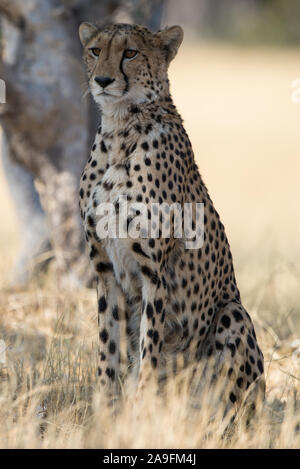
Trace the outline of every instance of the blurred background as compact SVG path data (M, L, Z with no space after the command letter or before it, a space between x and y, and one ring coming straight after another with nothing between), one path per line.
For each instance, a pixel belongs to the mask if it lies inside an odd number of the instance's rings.
M68 417L54 406L57 425L64 429L75 402L81 400L89 406L88 385L95 382L97 331L96 296L88 268L78 210L78 184L100 116L88 95L77 28L81 21L112 21L141 23L155 30L168 25L181 24L185 32L185 39L170 69L171 90L175 103L183 117L201 174L225 226L232 250L238 283L243 302L253 319L266 364L267 402L274 415L270 427L261 427L262 437L256 445L269 446L274 424L282 421L286 405L299 410L299 382L300 290L300 1L293 0L0 0L0 77L6 82L6 104L0 104L0 134L2 141L0 177L0 338L6 345L8 367L15 378L5 406L10 409L12 396L20 395L40 384L59 384L60 388L55 398ZM0 433L0 446L40 445L21 424L18 435L12 421L10 441ZM284 447L289 444L299 447L299 440L278 439L277 446ZM77 423L74 429L48 445L65 446L65 435L74 435ZM281 435L291 435L295 422L289 420ZM189 447L190 441L178 441L177 446L184 444ZM0 426L3 430L8 421L4 417ZM147 443L147 432L140 437ZM74 289L68 294L67 286Z
M0 77L5 79L7 87L7 103L1 106L2 141L2 163L0 177L0 257L1 261L0 288L4 291L28 287L34 265L43 265L48 273L54 264L54 280L75 271L73 267L82 252L82 237L77 208L77 189L79 176L87 158L93 133L100 118L86 94L86 81L81 61L81 52L77 31L78 24L83 20L116 21L131 21L146 24L154 30L166 25L181 24L185 31L185 39L170 69L171 89L175 103L183 117L192 143L199 168L227 230L233 253L239 286L246 306L253 315L275 328L278 335L287 336L292 332L299 338L300 224L300 138L299 134L300 106L296 80L300 78L300 3L295 0L173 0L160 1L30 0L0 0L2 58ZM74 285L83 285L80 274Z
M48 0L40 1L0 0L2 61L0 69L0 77L5 79L7 88L7 104L0 105L4 139L0 192L0 244L3 284L26 285L30 277L27 270L53 256L60 261L55 273L70 271L75 252L82 250L80 224L77 219L77 188L79 176L88 154L92 137L99 118L89 98L83 98L86 87L76 26L83 20L116 21L134 21L145 24L153 29L178 23L185 28L185 40L170 69L171 88L175 102L185 121L200 170L226 226L238 269L247 276L246 291L256 282L261 285L263 275L274 278L287 268L288 276L284 279L290 287L299 274L300 238L299 195L300 141L299 137L300 103L293 102L293 93L298 92L291 84L300 77L300 3L295 0L191 0L142 1Z

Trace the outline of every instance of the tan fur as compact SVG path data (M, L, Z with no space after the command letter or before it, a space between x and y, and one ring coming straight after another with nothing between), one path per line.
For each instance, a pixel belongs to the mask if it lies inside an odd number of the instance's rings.
M215 356L218 364L225 363L234 379L226 396L227 407L237 408L250 384L263 380L263 356L258 346L251 319L241 304L240 296L236 283L230 250L223 226L210 198L195 163L191 144L170 95L167 71L170 62L175 56L183 38L183 31L178 25L154 34L142 26L117 24L101 30L92 25L84 23L79 30L84 47L84 59L87 66L90 89L102 112L102 125L96 136L91 155L81 178L80 195L80 207L91 257L98 277L99 322L100 334L100 384L116 388L120 371L120 320L125 319L127 326L129 368L137 364L138 388L141 392L150 375L163 368L168 358L182 352L187 362L203 361ZM147 239L99 239L95 228L100 219L96 212L99 204L105 202L117 204L119 195L127 195L131 211L135 202L142 202L150 209L153 202L173 204L204 203L204 245L196 249L185 249L185 239L169 238ZM103 90L94 79L100 76L113 78L113 82ZM128 49L138 51L133 59L124 59L124 53ZM94 57L91 48L101 49L99 55ZM165 214L161 224L166 225ZM198 222L193 213L193 223ZM172 230L176 223L173 219Z

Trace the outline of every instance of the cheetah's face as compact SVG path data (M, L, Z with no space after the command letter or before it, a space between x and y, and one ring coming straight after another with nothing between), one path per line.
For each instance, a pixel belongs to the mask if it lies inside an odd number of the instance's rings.
M87 66L90 89L95 100L100 106L103 111L110 106L126 104L137 104L154 100L168 88L167 68L170 62L175 56L183 37L183 32L180 26L174 26L163 31L152 33L147 28L135 25L119 24L113 25L101 30L89 23L82 23L79 30L80 38L84 48L84 59Z

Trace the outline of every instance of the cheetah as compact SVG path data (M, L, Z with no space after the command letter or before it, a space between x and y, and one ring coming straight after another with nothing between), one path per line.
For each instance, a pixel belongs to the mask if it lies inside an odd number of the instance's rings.
M191 363L215 357L217 362L227 364L230 385L223 397L230 408L237 409L250 386L257 383L263 389L264 377L263 355L258 345L251 318L242 305L235 277L231 252L223 225L198 170L190 141L171 96L169 87L168 68L183 39L183 29L179 26L173 26L153 33L141 25L115 24L100 28L92 23L81 23L79 30L88 77L89 89L101 111L101 124L98 129L91 152L80 181L79 202L90 257L96 273L97 285L99 337L99 364L98 371L100 386L115 393L119 387L122 337L127 334L127 358L128 370L135 369L138 395L140 396L150 379L158 375L166 363L166 357L184 353ZM146 206L146 223L154 226L152 206L179 206L199 204L203 208L202 217L193 208L191 217L192 233L200 218L203 229L201 246L187 247L185 233L181 239L173 234L180 223L176 214L167 217L167 211L160 211L158 235L152 236L140 230L137 236L120 236L121 222L116 222L116 236L100 237L98 227L105 215L99 215L98 208L101 204L111 204L119 212L125 197L129 208L125 224L130 225L140 213L135 204ZM162 230L168 224L170 236L162 236ZM122 333L121 323L127 325Z

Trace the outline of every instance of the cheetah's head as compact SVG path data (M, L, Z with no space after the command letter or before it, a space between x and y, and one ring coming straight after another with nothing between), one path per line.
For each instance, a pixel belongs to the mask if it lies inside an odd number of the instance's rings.
M96 102L104 113L114 109L153 101L169 94L169 85L167 73L169 64L175 56L183 38L183 29L179 26L173 26L164 30L153 33L143 26L124 24L115 24L101 29L90 23L81 23L79 30L80 39L84 47L84 60L87 66L90 90Z

